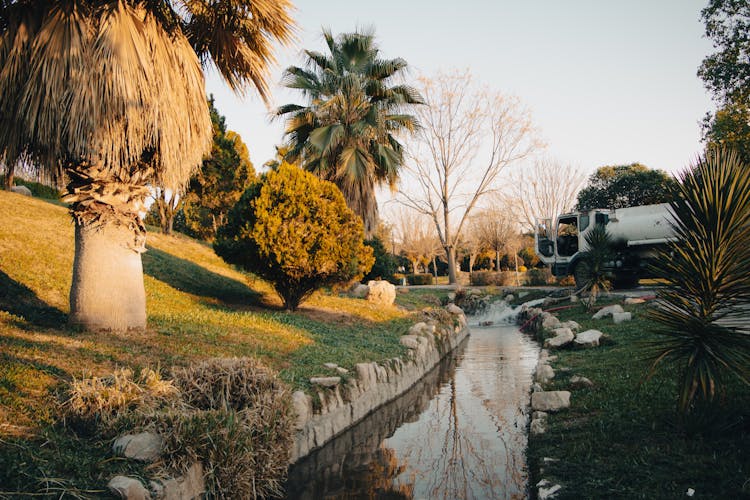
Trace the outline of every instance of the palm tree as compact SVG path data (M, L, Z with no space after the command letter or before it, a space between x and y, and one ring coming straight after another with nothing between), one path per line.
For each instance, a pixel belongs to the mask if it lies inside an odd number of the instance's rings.
M0 3L0 152L8 162L27 153L47 178L67 178L67 197L75 225L76 245L70 301L70 323L92 329L144 328L146 320L141 254L145 249L145 231L138 214L152 184L178 191L210 148L212 133L202 67L212 63L234 91L241 91L251 83L266 100L268 93L266 66L273 60L271 41L288 41L292 35L289 0L160 0L140 1L115 0L6 0Z
M375 186L386 183L394 187L404 160L403 146L395 137L402 131L413 131L418 127L415 117L404 112L413 105L423 103L421 96L411 86L390 84L407 68L407 62L399 58L388 60L380 59L373 32L340 34L337 38L324 29L323 34L329 53L328 55L313 51L305 51L307 68L292 66L285 70L283 82L286 87L300 90L309 103L305 106L294 104L284 105L277 110L277 116L286 116L287 162L301 161L302 166L322 178L333 182L341 189L350 208L363 219L367 238L371 237L377 226L378 211L375 196Z
M735 151L709 150L706 157L682 175L677 190L678 196L670 204L675 217L674 228L677 240L668 250L661 252L653 269L668 285L658 293L658 307L651 311L651 316L658 324L657 332L662 337L653 343L655 361L652 370L665 361L675 364L680 368L679 409L687 413L696 401L709 402L722 393L726 375L733 375L750 385L750 329L747 324L747 313L750 300L750 170Z
M610 289L610 284L606 270L607 264L614 256L612 245L612 240L604 225L597 225L584 236L588 249L581 253L581 257L574 269L574 276L576 284L577 293L588 293L588 298L583 301L587 309L591 309L595 304L600 290L606 291Z

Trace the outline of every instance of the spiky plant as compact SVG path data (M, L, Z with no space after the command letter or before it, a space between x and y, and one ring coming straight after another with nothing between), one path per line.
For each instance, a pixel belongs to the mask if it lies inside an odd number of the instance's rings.
M0 153L11 164L25 153L38 165L44 178L68 178L67 197L75 223L76 250L70 299L71 307L70 322L91 329L143 328L146 320L141 254L145 250L145 231L139 216L150 184L178 190L198 166L211 144L211 128L202 67L212 63L236 92L253 83L262 96L267 97L266 66L273 58L270 46L275 39L288 40L291 35L290 4L288 0L113 0L9 0L0 2Z
M666 363L676 364L680 368L679 408L684 414L698 401L711 402L722 392L727 375L735 375L747 384L750 380L750 329L747 325L750 300L750 166L743 164L736 153L724 150L711 150L681 175L678 189L679 197L670 204L675 219L674 228L677 241L661 252L653 269L668 285L658 293L658 306L649 314L659 325L656 331L662 337L652 345L654 361L650 374L659 366Z
M417 126L415 117L406 113L413 105L423 103L421 96L413 87L393 83L406 69L407 63L402 59L381 59L373 33L367 32L344 33L335 38L330 32L324 30L323 34L329 54L306 50L307 68L292 66L285 70L283 83L289 88L300 90L308 101L307 105L288 104L277 109L277 115L286 117L286 136L288 141L285 159L292 163L301 160L302 166L325 180L333 182L341 189L349 207L364 220L366 237L371 237L377 225L377 203L375 199L375 186L385 183L394 186L404 160L402 144L398 140L398 133L414 131Z
M578 293L587 293L588 297L583 302L589 310L593 307L601 290L606 291L610 289L610 282L605 268L608 262L613 259L612 241L604 225L597 225L584 236L588 250L581 253L581 258L574 270L574 274Z

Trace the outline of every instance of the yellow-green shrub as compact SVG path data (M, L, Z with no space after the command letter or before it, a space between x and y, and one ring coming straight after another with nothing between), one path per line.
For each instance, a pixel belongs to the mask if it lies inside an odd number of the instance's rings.
M336 186L292 165L282 164L278 169L267 174L257 183L248 188L229 214L227 223L220 228L214 247L217 254L230 263L238 265L270 281L288 309L293 310L314 291L323 286L360 278L372 267L374 260L372 249L363 244L363 228L361 220L348 208L340 191Z

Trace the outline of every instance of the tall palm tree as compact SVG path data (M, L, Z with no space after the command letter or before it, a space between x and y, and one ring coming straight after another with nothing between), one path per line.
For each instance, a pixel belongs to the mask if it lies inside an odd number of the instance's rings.
M241 91L251 84L267 99L266 68L273 59L271 48L273 40L288 41L292 35L289 0L5 0L0 3L0 151L8 161L28 153L47 178L68 178L67 195L75 225L76 246L70 301L70 322L91 329L124 329L145 327L146 317L141 255L145 248L145 231L139 216L150 184L179 190L210 148L212 133L202 67L212 63L234 91Z
M305 50L307 68L292 66L285 70L283 82L286 87L299 90L308 101L307 105L288 104L277 109L277 115L286 117L287 152L285 157L289 162L301 161L302 166L322 178L334 182L341 190L351 209L363 219L367 237L371 237L377 225L378 208L375 198L375 186L387 183L393 188L398 178L399 170L404 160L403 148L396 136L402 131L415 131L417 124L415 117L405 113L412 105L424 103L421 97L411 86L391 83L407 68L407 62L399 58L387 60L381 58L372 32L345 33L334 38L330 31L324 30L323 34L329 54Z

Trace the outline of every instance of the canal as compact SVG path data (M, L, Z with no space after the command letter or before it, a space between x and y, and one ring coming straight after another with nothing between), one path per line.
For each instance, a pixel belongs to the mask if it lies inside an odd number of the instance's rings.
M513 499L527 497L527 477L525 456L529 392L540 349L531 338L520 333L511 320L513 314L502 305L495 305L485 317L470 317L471 336L404 395L375 411L358 424L290 468L286 489L288 499L414 498L419 499Z

